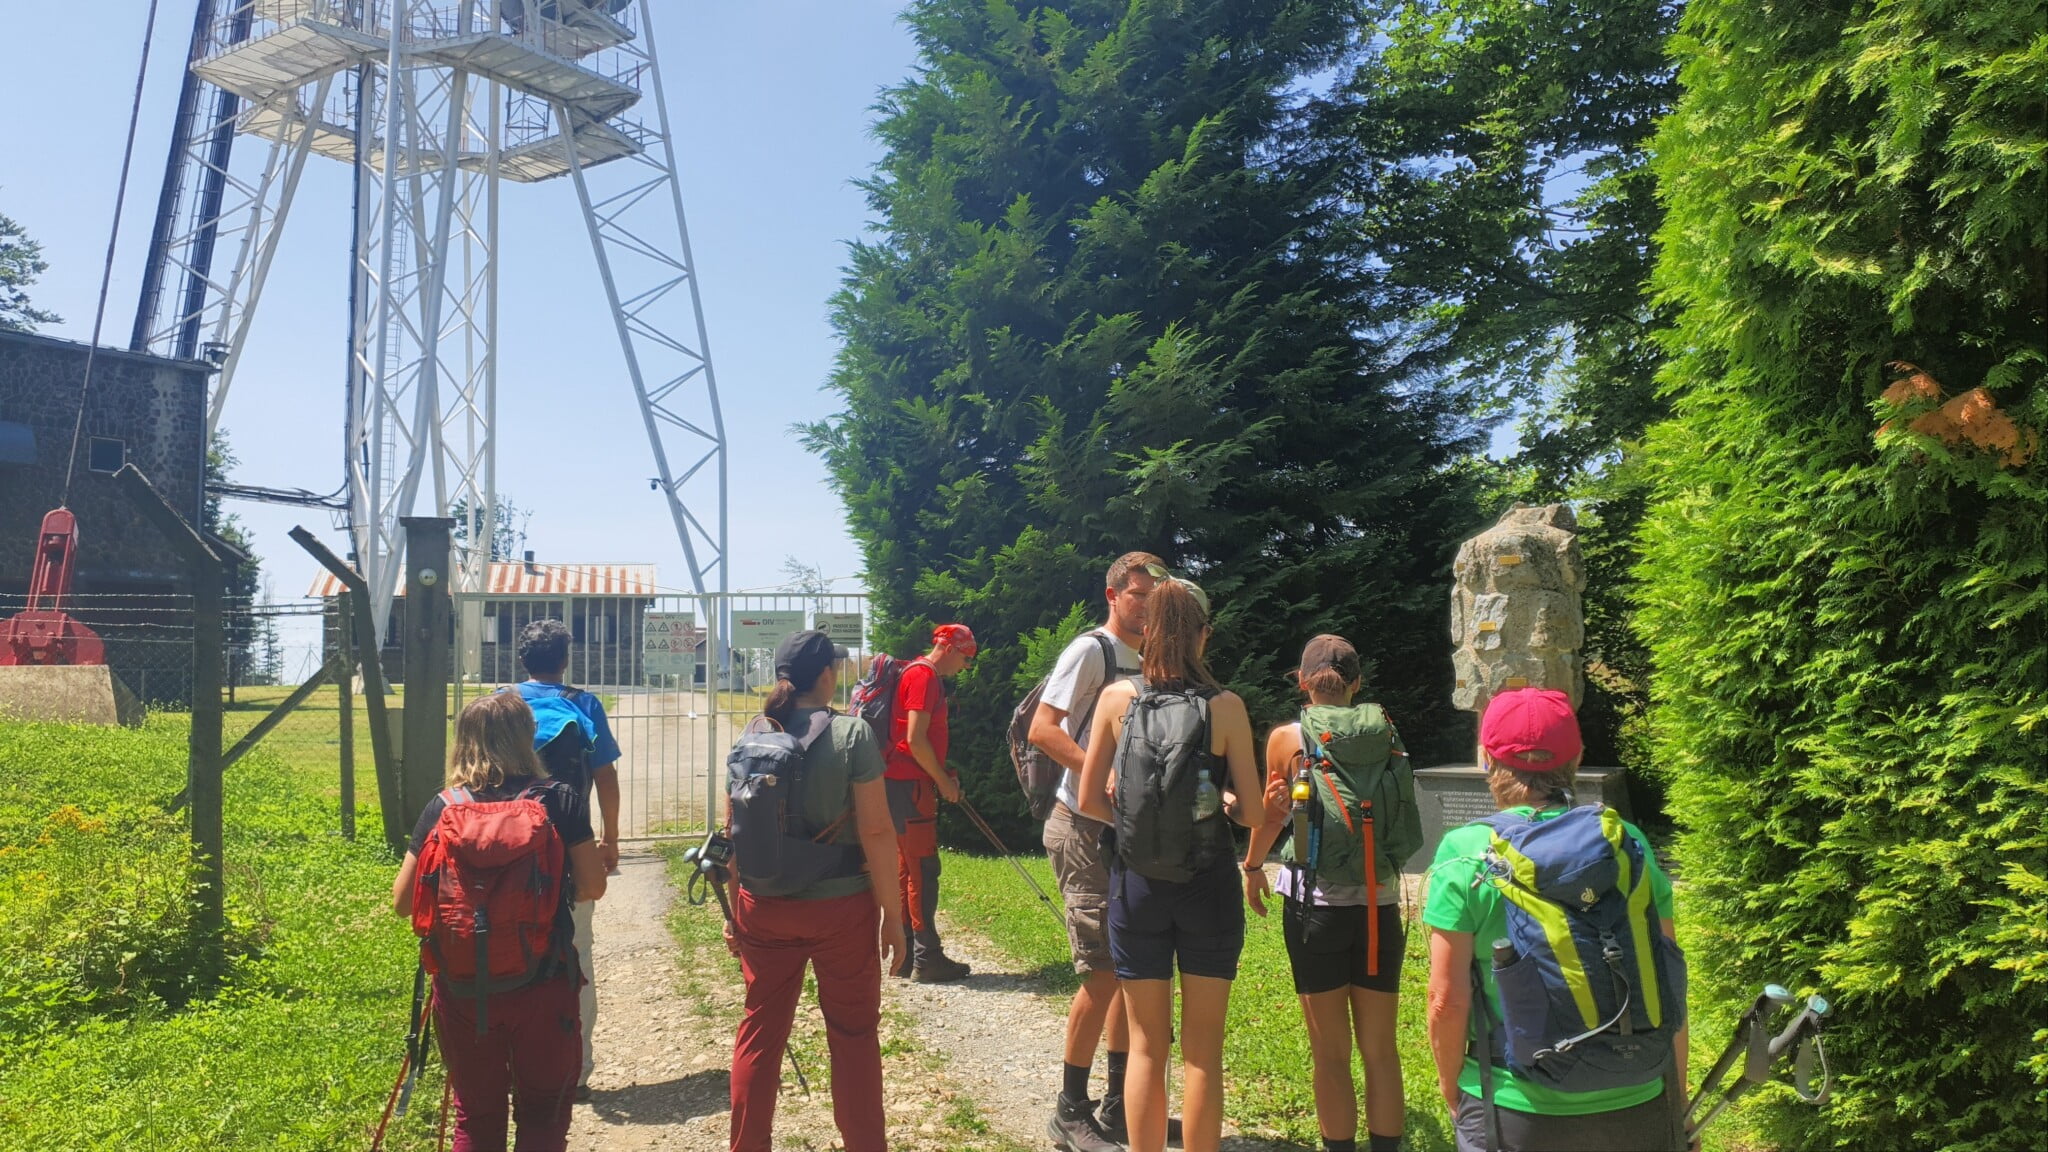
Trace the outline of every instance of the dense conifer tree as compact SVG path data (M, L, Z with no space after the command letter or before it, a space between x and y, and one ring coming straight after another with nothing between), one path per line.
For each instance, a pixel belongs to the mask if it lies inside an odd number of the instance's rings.
M1475 525L1474 485L1457 464L1475 445L1457 382L1399 370L1395 333L1376 327L1377 285L1350 242L1332 154L1312 129L1323 108L1295 90L1339 65L1357 42L1356 6L1288 0L1079 0L1031 7L995 0L923 0L907 12L923 58L919 74L884 97L878 130L888 152L867 187L878 234L857 246L833 318L846 343L831 384L845 411L808 429L848 507L886 637L900 650L917 646L931 621L962 618L984 637L984 654L955 697L954 746L984 811L1023 832L999 737L1012 702L1083 618L1099 615L1102 572L1120 550L1144 547L1205 584L1218 606L1212 663L1266 723L1291 705L1285 673L1306 637L1326 628L1356 637L1371 663L1374 686L1417 749L1450 752L1470 727L1448 709L1447 568L1456 540Z
M1684 97L1657 139L1659 183L1669 208L1657 281L1677 315L1664 382L1677 411L1650 439L1657 498L1646 522L1641 619L1654 656L1657 748L1676 778L1672 804L1683 825L1684 914L1698 925L1693 1001L1746 996L1767 979L1822 987L1838 1005L1830 1039L1841 1091L1825 1110L1782 1109L1783 1147L1992 1150L2039 1146L2048 1105L2048 480L2039 443L2048 419L2048 44L2039 1L1764 4L1692 0L1679 39Z

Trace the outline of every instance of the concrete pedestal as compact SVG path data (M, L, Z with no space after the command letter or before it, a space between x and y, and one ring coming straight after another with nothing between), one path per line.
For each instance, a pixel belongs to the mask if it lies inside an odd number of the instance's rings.
M0 666L0 719L22 721L80 724L139 726L145 718L145 708L107 666L32 665L28 666Z
M1446 830L1487 818L1497 811L1482 770L1474 765L1443 765L1415 770L1417 798L1426 839L1423 848L1403 866L1406 872L1426 871ZM1632 818L1624 768L1582 767L1577 774L1576 799L1581 804L1601 803L1615 809L1625 819Z

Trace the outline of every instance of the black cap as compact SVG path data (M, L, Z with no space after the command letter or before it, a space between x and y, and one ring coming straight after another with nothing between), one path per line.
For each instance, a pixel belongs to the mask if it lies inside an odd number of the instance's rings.
M816 681L817 677L836 660L845 659L848 655L847 649L832 642L823 631L807 630L794 633L784 639L775 652L775 673L778 678L788 679L801 686L807 686Z

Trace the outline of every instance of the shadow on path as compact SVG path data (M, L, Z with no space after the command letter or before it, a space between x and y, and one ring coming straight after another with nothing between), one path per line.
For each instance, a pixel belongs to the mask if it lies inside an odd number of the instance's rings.
M729 1070L720 1068L702 1070L660 1083L633 1084L618 1088L593 1090L590 1103L599 1120L606 1125L679 1125L693 1118L724 1112L730 1105Z

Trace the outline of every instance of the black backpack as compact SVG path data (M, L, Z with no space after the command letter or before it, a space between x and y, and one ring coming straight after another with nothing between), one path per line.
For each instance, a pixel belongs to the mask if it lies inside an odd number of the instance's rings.
M866 867L861 848L830 843L852 815L851 799L839 817L821 829L812 828L802 814L801 797L806 755L811 747L830 732L834 714L827 708L811 713L802 737L780 729L771 718L761 717L749 724L727 757L729 796L726 833L733 843L735 872L742 887L755 896L789 896L824 880L861 875Z
M1032 818L1041 822L1049 816L1056 801L1057 790L1067 769L1031 741L1029 734L1050 675L1039 680L1013 711L1008 730L1009 751L1020 787L1025 793ZM1103 661L1104 674L1095 696L1080 713L1079 731L1085 732L1093 717L1100 694L1118 679L1115 644L1098 628L1088 634L1096 643Z
M1155 880L1186 882L1231 854L1232 844L1222 806L1221 788L1213 773L1217 758L1211 754L1210 691L1147 688L1134 699L1125 717L1116 759L1115 836L1119 858L1127 868Z

